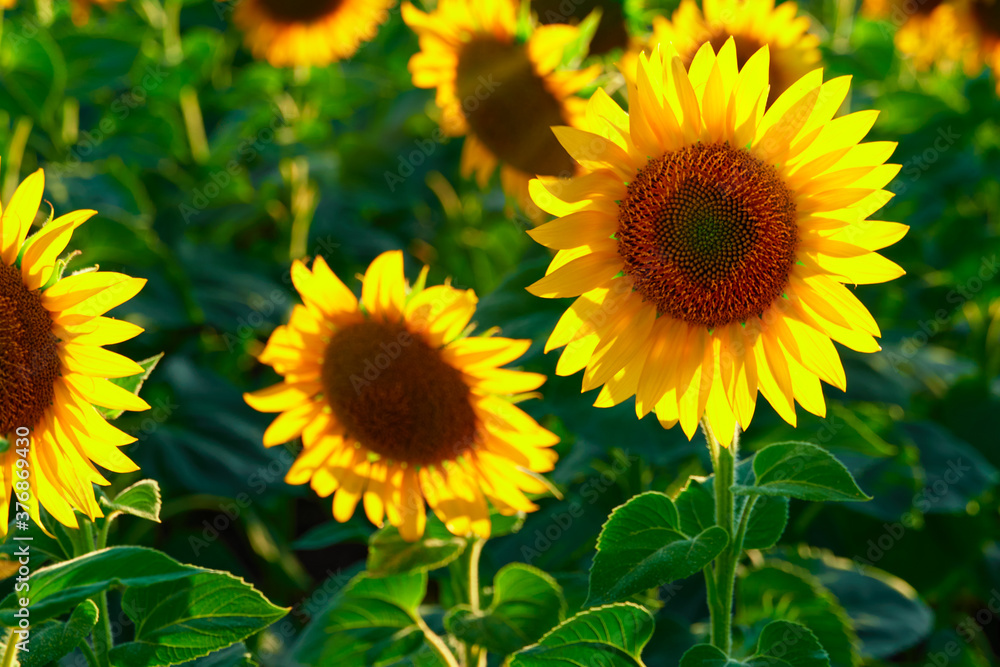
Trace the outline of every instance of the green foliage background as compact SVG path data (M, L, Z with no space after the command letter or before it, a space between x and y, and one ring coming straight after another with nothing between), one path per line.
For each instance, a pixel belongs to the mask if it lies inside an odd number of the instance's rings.
M677 491L687 476L706 472L709 458L700 437L689 443L678 428L664 432L652 417L637 423L629 403L606 411L590 407L596 394L580 395L580 377L554 377L555 355L542 355L542 343L569 302L535 299L522 289L543 274L548 252L531 242L494 181L485 193L458 175L461 139L435 142L433 91L414 89L406 64L418 45L395 9L375 40L349 62L304 71L278 70L250 58L228 21L231 5L208 0L134 0L76 27L59 1L51 24L42 25L32 4L4 13L0 61L0 188L6 202L19 180L39 166L46 170L46 198L59 213L90 207L101 213L76 233L71 247L84 251L71 268L95 265L149 279L143 293L116 312L148 330L117 350L137 359L167 353L142 392L152 411L122 416L119 425L140 439L127 450L143 471L114 478L116 490L146 476L158 479L163 491L162 525L123 517L111 541L155 547L181 561L241 575L291 614L247 643L259 663L282 666L310 616L321 622L334 594L363 566L370 527L360 516L343 526L331 522L329 501L281 481L296 452L292 446L265 451L260 439L269 419L245 406L240 394L277 380L254 356L297 299L288 277L291 257L323 255L340 276L350 279L383 250L403 248L412 279L423 262L431 266L430 281L475 288L481 299L477 323L536 341L522 365L551 377L528 410L563 437L553 479L565 498L544 500L519 531L490 541L482 557L484 582L510 562L524 562L550 573L562 587L568 616L583 606L597 532L612 509L643 490ZM1000 601L1000 472L1000 264L1000 105L991 75L919 74L894 51L892 25L860 18L848 3L813 0L801 6L817 20L827 66L825 77L853 74L851 108L882 110L870 138L898 141L896 197L878 217L911 225L907 238L884 253L907 270L905 278L856 291L881 324L883 352L872 356L841 349L848 377L847 393L823 386L830 406L826 420L799 411L799 427L792 430L761 400L744 448L790 439L819 443L845 461L872 502L837 505L795 501L778 552L740 582L737 618L749 626L769 615L767 591L803 588L804 616L837 632L847 614L857 627L857 655L843 654L834 663L925 665L957 645L947 665L995 665L1000 642ZM639 599L656 611L656 629L644 654L646 664L676 664L707 614L702 583L695 577ZM429 606L449 601L441 570L430 573ZM673 8L667 0L660 6L628 7L636 24ZM247 664L237 648L199 664ZM829 598L813 594L816 581L833 591Z

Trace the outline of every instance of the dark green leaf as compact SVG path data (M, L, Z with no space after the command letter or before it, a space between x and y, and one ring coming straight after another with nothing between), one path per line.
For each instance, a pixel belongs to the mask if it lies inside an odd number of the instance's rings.
M477 614L466 606L454 608L445 618L445 626L449 633L462 641L484 647L490 652L506 655L536 641L563 618L566 607L559 584L549 575L526 564L514 563L506 566L500 570L494 579L492 601L489 607Z
M741 662L730 660L722 650L710 644L699 644L688 650L683 656L678 667L741 667Z
M721 527L713 526L693 536L689 536L682 532L676 507L667 495L656 492L648 492L635 497L613 511L602 529L590 574L590 591L587 605L592 606L616 601L645 590L685 578L699 571L716 557L728 544L728 535Z
M847 468L827 451L819 446L803 442L785 442L771 445L757 452L753 459L754 485L741 485L734 488L736 494L756 493L760 495L786 496L815 501L857 501L870 499L857 485Z
M70 653L90 634L98 619L98 607L92 600L84 600L73 612L67 622L54 622L46 623L32 631L30 639L30 651L20 653L18 657L22 667L43 667Z
M641 667L641 652L652 635L654 625L653 618L645 608L630 603L622 603L585 610L565 621L541 638L537 644L521 650L510 659L510 667L549 667L554 664L599 665L603 667Z
M114 667L152 667L178 664L203 656L241 641L283 617L288 611L272 604L248 583L227 573L203 571L181 580L128 589L123 596L122 608L136 625L135 640L117 646L109 653Z
M329 521L309 530L292 544L292 548L298 550L318 550L345 542L367 542L373 530L367 525L363 525L354 522L342 523L335 521Z
M443 567L460 556L466 548L467 539L451 534L441 521L434 519L428 519L424 534L414 542L406 542L395 527L388 524L373 534L370 539L367 568L372 577L377 577L414 572L425 572Z
M766 626L760 634L756 652L745 664L749 667L829 667L830 663L829 657L814 634L806 627L800 624L786 621L774 621Z

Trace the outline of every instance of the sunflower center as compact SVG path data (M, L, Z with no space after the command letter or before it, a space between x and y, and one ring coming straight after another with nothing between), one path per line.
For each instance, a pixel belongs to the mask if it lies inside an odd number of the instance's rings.
M329 403L337 419L344 425L347 434L377 454L392 460L418 465L427 465L453 458L474 444L478 430L476 417L470 402L470 391L460 372L443 360L438 352L401 325L364 322L338 331L329 342L323 365L322 379Z
M574 161L556 139L550 126L568 124L562 104L547 87L544 79L536 72L525 45L504 43L490 38L477 38L464 45L459 52L456 76L456 92L465 118L474 135L498 158L519 170L534 175L571 175L574 170Z
M745 321L764 312L782 293L795 260L797 233L795 209L790 193L774 169L743 150L724 144L697 143L650 161L629 185L619 208L618 250L638 292L657 307L658 313L710 328Z
M992 36L1000 38L1000 1L994 0L978 0L972 3L972 11L977 20L977 22L984 31Z
M28 290L24 284L19 270L0 261L0 437L8 435L19 427L35 427L52 402L55 382L59 376L60 363L57 344L58 340L54 334L51 316L42 304L40 292Z
M319 20L335 12L345 0L258 0L269 15L277 21L289 23L307 23Z

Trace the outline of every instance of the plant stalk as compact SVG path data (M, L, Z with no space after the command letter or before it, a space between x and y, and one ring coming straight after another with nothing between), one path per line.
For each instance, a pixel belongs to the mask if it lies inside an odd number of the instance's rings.
M716 559L711 574L706 568L706 577L715 576L708 586L711 621L711 643L728 655L732 652L732 616L736 566L740 556L734 517L735 510L732 489L734 482L737 440L734 436L732 445L728 448L721 445L707 420L703 418L702 425L710 452L714 471L715 511L716 524L724 529L729 537L728 545Z

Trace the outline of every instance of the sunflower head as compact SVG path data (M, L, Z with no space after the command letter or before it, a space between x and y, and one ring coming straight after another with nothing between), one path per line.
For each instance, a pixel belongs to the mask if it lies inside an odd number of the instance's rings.
M76 25L84 25L88 23L90 18L92 6L96 4L104 11L108 11L123 0L72 0L71 5L71 18Z
M256 58L265 59L275 67L325 65L351 57L362 44L374 39L380 25L388 19L389 11L395 4L395 0L240 0L234 10L233 21L245 34L245 43Z
M716 52L710 42L702 45L688 69L674 50L639 56L636 80L630 85L628 114L600 89L588 103L586 130L555 128L557 136L584 173L571 179L535 179L530 190L537 205L560 218L529 232L538 242L559 250L546 275L528 290L542 297L577 297L548 340L547 349L565 346L556 371L563 376L584 369L584 391L604 385L595 405L613 406L634 395L639 418L653 410L666 427L679 422L689 438L704 416L723 442L728 444L737 425L746 429L753 415L758 389L786 421L795 425L795 403L818 415L826 413L820 380L843 389L847 379L831 339L864 352L878 351L876 322L845 284L882 282L903 274L901 268L874 252L902 238L907 226L867 219L892 197L884 188L900 167L884 164L896 146L889 142L859 143L875 121L876 112L860 112L833 119L848 92L849 76L823 82L821 69L803 76L768 106L769 48L763 47L739 67L736 40L731 38Z
M105 312L135 296L146 281L115 273L90 271L62 277L65 261L59 259L75 229L97 212L88 210L76 211L48 221L40 231L27 237L38 213L44 186L44 175L40 169L19 186L0 216L0 439L9 445L0 455L0 531L5 534L16 460L25 449L12 446L26 429L31 432L27 454L32 497L40 502L28 504L32 517L40 523L39 503L64 526L77 527L76 510L92 518L103 515L94 495L92 484L109 484L93 463L115 472L130 472L139 468L117 449L136 440L108 424L93 405L116 410L146 410L149 406L136 396L108 380L145 373L140 365L101 346L130 340L143 330L132 324L102 316Z
M702 44L708 41L717 52L730 37L734 40L738 67L742 68L751 56L764 46L768 46L770 55L768 79L770 85L769 102L773 101L793 83L816 66L821 57L818 47L819 38L809 32L810 22L806 16L797 16L796 2L783 2L776 8L773 0L704 0L702 9L692 0L683 0L669 20L662 16L654 17L654 31L647 51L659 44L672 44L685 66L689 66ZM632 66L625 73L631 74Z
M466 136L461 166L464 177L474 174L483 187L499 163L501 167L501 179L505 190L522 204L527 204L527 181L533 175L570 175L576 166L549 129L554 125L574 125L580 121L586 103L574 94L596 77L599 67L578 71L556 71L568 46L579 39L579 30L568 25L519 26L516 0L486 0L477 3L464 0L441 0L436 10L428 15L406 2L402 8L404 20L419 36L421 50L408 64L416 87L436 88L436 102L442 112L441 125L448 136Z
M289 323L275 330L260 358L285 379L277 385L244 396L259 411L281 413L264 434L264 445L273 446L301 436L303 449L286 477L291 484L310 483L319 496L333 495L333 515L339 521L350 519L360 499L371 522L381 525L386 516L406 540L415 540L424 532L426 503L454 534L490 535L489 503L502 515L537 509L524 493L543 493L548 487L536 473L551 471L556 456L550 447L559 440L514 404L544 383L544 375L500 368L525 353L531 341L470 335L477 297L471 290L460 290L446 284L424 288L426 269L412 289L405 283L402 252L387 252L377 258L365 273L360 302L319 257L311 270L299 261L292 266L292 279L304 303L294 308Z

